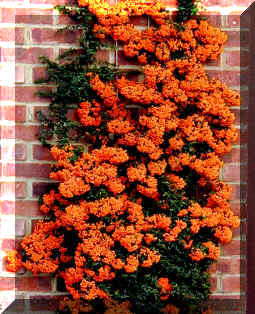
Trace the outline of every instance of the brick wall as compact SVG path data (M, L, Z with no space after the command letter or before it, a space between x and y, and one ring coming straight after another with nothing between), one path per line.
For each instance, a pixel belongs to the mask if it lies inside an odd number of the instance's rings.
M45 189L49 181L48 177L51 159L48 150L43 148L37 140L36 135L38 124L35 117L35 111L47 107L47 102L33 95L37 88L32 82L43 74L43 68L38 61L39 55L47 55L54 59L64 49L73 45L75 38L74 34L59 35L55 37L55 30L69 22L67 18L58 16L57 12L52 9L55 4L63 4L65 0L1 0L0 5L0 49L1 62L0 66L1 104L0 117L1 139L1 159L0 168L2 173L1 180L0 201L1 205L0 272L0 302L3 308L8 301L6 291L10 299L15 297L10 291L16 288L16 298L23 299L12 311L29 313L40 310L44 313L53 313L48 307L48 300L56 295L63 294L57 290L57 282L48 276L41 276L35 277L28 273L21 272L15 279L13 275L5 271L3 257L6 251L15 247L23 236L30 233L35 221L41 217L38 205L38 197ZM224 299L238 300L244 292L244 284L240 285L240 275L244 280L245 262L245 251L241 250L245 245L245 206L240 203L240 195L245 198L245 178L240 179L240 148L242 152L242 164L246 159L247 149L244 143L247 138L247 125L241 128L239 140L233 147L232 152L224 158L225 164L220 176L233 187L231 202L234 212L242 217L242 227L234 232L234 238L232 243L224 246L218 264L211 267L213 292L212 300ZM231 88L240 90L240 20L239 15L254 1L246 0L204 0L210 19L214 25L218 26L227 32L229 39L221 59L206 65L210 77L220 78ZM107 51L99 52L98 58L115 62L123 68L131 68L135 66L122 59L121 48L115 55ZM247 101L248 97L247 87L241 87L243 100L241 108L233 108L236 118L236 125L240 129L240 113L245 116L248 105ZM44 307L38 305L37 299L43 295L47 301ZM147 27L147 21L140 19L135 22L138 27ZM163 0L174 9L176 1ZM244 60L248 60L247 51L241 51ZM215 314L220 311L215 304ZM225 314L234 312L224 310ZM249 33L244 31L244 37ZM240 146L240 137L242 141Z

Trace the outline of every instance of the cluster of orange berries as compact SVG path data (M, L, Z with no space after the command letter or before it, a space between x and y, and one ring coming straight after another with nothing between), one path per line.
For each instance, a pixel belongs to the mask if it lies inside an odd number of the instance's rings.
M166 300L168 299L170 294L172 290L172 287L170 283L169 282L168 278L159 278L158 283L158 285L161 289L161 293L160 291L161 295L161 300Z
M64 305L77 311L76 301L81 299L87 302L98 298L111 305L105 313L130 313L130 303L115 304L108 293L102 288L101 283L114 281L120 271L130 275L143 268L149 268L160 263L161 257L155 245L158 241L169 245L180 240L191 261L217 260L220 254L219 243L229 243L232 238L232 229L239 227L239 218L232 213L229 203L231 189L224 183L219 181L219 173L223 164L222 157L231 150L231 144L237 139L237 131L233 125L234 117L229 107L239 105L240 96L217 80L209 80L202 65L204 61L216 59L222 51L227 34L211 26L206 21L190 20L183 24L183 30L176 29L160 2L140 0L120 1L115 7L98 0L79 0L79 6L86 6L97 16L98 22L94 28L95 35L102 40L108 37L122 42L125 55L129 58L137 58L144 71L144 82L135 82L123 76L111 82L105 82L91 72L87 73L91 86L98 98L82 102L77 110L80 122L89 134L91 126L96 130L97 136L91 135L92 144L99 140L102 146L77 156L71 144L63 149L53 147L51 152L56 162L49 177L59 182L58 191L53 190L43 196L41 211L54 217L54 221L39 222L31 234L23 239L21 245L25 259L17 252L11 252L7 258L7 269L14 272L23 267L34 273L56 273L64 279L65 285L75 301L66 301ZM168 206L162 199L159 184L162 177L166 179L170 187L188 202L187 208L181 208L174 219L169 216ZM167 302L174 288L167 275L158 279L157 286L161 300ZM153 19L156 25L140 32L129 20L133 16L147 15ZM74 252L65 246L65 235L59 229L77 233L77 242ZM213 230L213 238L197 245L197 238L204 227ZM100 189L106 190L107 196L91 201L86 200L87 194ZM147 213L144 207L144 199L150 199L156 207L154 213ZM179 313L174 306L168 305L164 308L163 313ZM192 188L190 189L189 176L192 172ZM119 253L120 246L125 253L125 258ZM129 104L136 105L136 111L129 108ZM86 311L91 307L86 303ZM195 193L190 197L191 190Z

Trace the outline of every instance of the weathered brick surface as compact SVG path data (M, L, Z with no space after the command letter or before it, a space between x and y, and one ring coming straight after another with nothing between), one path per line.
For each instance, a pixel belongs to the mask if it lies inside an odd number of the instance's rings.
M44 75L45 71L38 59L40 55L46 55L52 58L67 49L67 45L74 43L77 36L73 33L56 35L55 31L60 26L70 23L70 19L63 16L54 16L53 6L57 4L63 4L66 0L8 0L0 2L0 20L2 24L0 28L0 43L4 43L1 53L1 66L6 69L7 62L12 62L14 67L5 72L6 82L1 78L2 85L0 95L3 105L0 110L1 130L2 140L9 140L8 144L2 144L1 155L1 164L4 176L0 183L1 209L1 214L7 217L16 215L16 235L18 239L1 235L1 248L4 252L17 246L22 236L30 233L30 229L36 219L41 215L37 201L38 197L48 189L48 179L51 157L47 149L43 148L38 141L36 135L38 128L35 112L39 109L46 113L48 100L40 98L34 94L39 88L32 83ZM209 77L219 78L229 86L238 90L240 82L240 14L254 1L248 0L204 0L203 2L207 9L206 15L213 25L224 28L227 33L228 38L223 55L220 59L207 64L208 73ZM217 264L211 267L213 300L238 299L240 292L240 273L240 255L245 256L245 225L245 221L242 228L234 232L234 238L233 242L222 247L222 256ZM239 132L239 137L231 153L224 157L225 166L222 171L222 178L232 185L233 191L231 198L231 205L234 213L246 219L246 205L239 202L246 197L247 189L244 180L240 186L240 152L242 164L247 160L247 149L244 145L247 141L247 125L244 125ZM32 277L27 274L18 277L16 281L1 274L5 267L3 262L3 270L0 270L0 290L12 290L15 285L20 292L25 291L27 296L31 297L30 308L22 309L17 308L17 312L29 312L51 311L50 305L41 306L34 292L47 292L48 300L52 299L53 287L49 277ZM131 67L138 64L124 59L121 49L118 53L117 58L108 49L97 53L97 60L102 61L115 60L120 65ZM235 124L239 127L241 115L242 125L247 117L247 110L236 108L232 108L236 116ZM132 22L139 27L147 27L147 20L143 18L134 18ZM215 313L238 313L241 308L226 309L218 311L215 305ZM248 59L247 52L241 50L242 66L247 66ZM242 107L247 108L248 102L248 93L242 92ZM176 6L177 0L161 0L172 9ZM241 35L242 42L247 42L249 33L245 30ZM15 88L6 83L13 79L16 84ZM108 3L114 4L116 0L109 0ZM11 46L15 41L16 49ZM12 73L12 79L6 76ZM12 126L16 120L16 127ZM4 228L9 236L8 230Z
M51 278L49 277L38 277L32 276L34 277L17 277L15 281L15 285L17 290L20 291L39 291L46 292L51 291Z

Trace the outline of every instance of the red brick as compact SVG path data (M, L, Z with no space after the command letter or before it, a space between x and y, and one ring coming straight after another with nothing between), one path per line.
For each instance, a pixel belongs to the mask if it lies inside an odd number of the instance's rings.
M13 121L15 120L15 106L1 106L0 111L0 118L4 120Z
M2 143L0 151L0 159L2 159L4 161L11 161L15 159L14 155L15 147L12 140L12 143L7 143L9 142Z
M17 237L21 237L25 235L26 229L25 225L26 221L27 220L21 219L16 219L15 222L15 234Z
M212 266L211 264L208 270L208 271L210 274L214 274L216 272L217 268L217 267L216 263L213 263Z
M68 25L73 24L75 23L71 20L71 19L70 17L63 15L59 15L58 18L58 24Z
M0 41L13 42L15 41L16 44L23 44L24 42L24 28L21 27L17 28L8 27L4 27L0 29Z
M25 198L26 196L27 191L27 187L26 182L15 182L15 196L18 198Z
M240 255L240 240L231 240L233 241L228 244L223 245L222 249L224 257L225 256Z
M240 51L227 51L224 53L226 57L226 65L231 66L240 66Z
M223 25L222 24L221 19L222 15L220 15L220 12L208 12L204 11L206 12L201 12L201 15L205 17L208 22L215 27L219 27Z
M5 215L14 214L15 214L15 202L11 201L4 200L6 201L1 201L0 205L1 207L1 213Z
M207 72L210 79L212 79L212 78L220 80L225 84L231 87L234 86L239 86L240 84L240 71L232 71L226 70L222 71L212 70L208 69Z
M46 71L45 67L34 67L33 70L33 82L34 82L39 79L45 78L46 76Z
M24 44L25 36L25 29L23 28L18 27L20 28L15 28L15 43L18 44Z
M43 194L48 192L50 188L55 188L57 184L56 183L48 184L50 183L40 182L35 182L37 183L33 183L33 197L37 198Z
M224 277L223 275L222 282L222 288L224 292L240 292L240 277Z
M15 87L5 86L1 86L0 92L1 96L2 97L0 97L2 101L6 100L7 101L15 101L15 93L16 89Z
M53 48L44 48L36 47L28 48L18 47L15 49L16 53L16 62L31 64L33 64L40 63L39 58L41 56L47 56L52 59L53 57Z
M225 47L240 47L240 31L225 31L228 37L228 39L226 43L225 42Z
M2 106L0 110L0 118L4 120L20 122L24 122L26 119L26 106Z
M211 288L211 292L215 292L217 289L217 281L218 281L217 277L212 277L210 278Z
M1 128L1 137L4 139L15 139L15 127L13 126L5 126Z
M37 95L35 93L39 91L51 91L51 88L47 87L40 87L42 88L35 86L16 86L15 89L15 95L16 101L21 102L44 102L49 102L49 99L44 98Z
M240 148L232 148L231 152L223 157L223 160L225 163L230 162L240 162ZM247 149L246 150L247 152Z
M1 182L0 185L0 196L2 197L6 194L15 194L16 197L20 198L24 198L26 195L26 183L24 182Z
M96 60L101 62L108 61L109 63L109 58L110 54L109 50L98 50L96 54Z
M11 290L13 290L15 287L15 278L0 277L0 291Z
M8 145L7 143L3 143L1 144L0 155L0 159L4 161L9 160L9 161L14 159L14 152L13 145Z
M246 51L227 51L224 53L226 57L226 64L229 66L236 66L240 67L240 66L244 67L248 66L249 62L249 53Z
M50 152L48 148L44 147L41 145L33 145L33 159L36 160L53 160L53 159Z
M210 60L205 63L206 66L215 66L213 67L218 66L220 66L222 62L222 55L218 57L217 60Z
M232 107L231 112L234 113L235 117L234 123L237 127L238 125L239 127L240 123L245 124L247 124L248 120L248 110L246 109L242 109L242 107L240 108L233 108Z
M240 272L240 266L241 262L240 259L236 259L233 258L229 259L220 259L218 260L216 265L217 271L223 274L239 274Z
M51 291L51 278L49 277L36 277L32 276L34 277L17 277L16 280L16 289L19 291L39 291L41 292L46 291Z
M39 209L39 202L37 201L16 201L15 208L15 214L19 216L41 216L42 214Z
M53 10L46 10L27 8L2 8L2 23L13 23L20 24L18 23L27 24L52 24L53 22L53 18L52 14Z
M242 30L241 32L239 31L224 31L227 33L228 37L228 39L226 43L225 42L225 47L240 47L240 43L243 48L246 47L248 47L249 41L249 32L247 31Z
M15 49L13 48L7 48L3 47L2 49L1 47L1 61L4 62L15 62Z
M16 144L15 147L15 160L19 161L23 161L27 159L27 154L26 145L24 144Z
M59 43L57 42L63 43L67 43L71 44L75 43L80 35L76 30L76 32L66 31L59 33L56 29L46 28L43 29L39 28L35 28L33 29L32 30L32 42L35 43L45 44L46 43Z
M241 199L243 200L247 198L247 186L245 184L241 184L237 183L235 184L229 184L232 188L232 193L230 197L230 200L237 200Z
M14 28L9 28L3 27L5 28L0 28L0 41L14 41L15 37L15 35Z
M16 177L25 177L32 178L30 177L41 178L47 178L49 177L50 169L50 165L48 164L38 164L24 163L22 164L16 164Z
M25 81L25 70L24 66L16 66L15 69L15 82L16 84L20 83L24 83Z
M239 181L240 179L240 166L236 165L225 164L223 167L223 179L226 181Z
M240 217L241 213L241 209L240 203L230 203L230 205L231 209L235 216L236 215ZM244 213L243 213L241 218L245 217ZM243 212L244 210L244 208L242 208Z
M2 247L1 245L2 250L7 251L13 250L18 248L20 243L20 240L14 239L3 239L2 242Z
M15 163L6 163L8 164L3 164L3 175L7 177L11 176L15 176Z
M36 134L38 133L38 126L28 125L30 126L20 125L16 125L15 127L16 139L20 139L26 141L35 141L37 138Z
M15 121L18 122L25 122L26 120L26 106L16 105L15 108Z
M240 28L240 15L237 14L233 12L234 13L232 13L227 16L226 17L226 22L225 26L231 28Z

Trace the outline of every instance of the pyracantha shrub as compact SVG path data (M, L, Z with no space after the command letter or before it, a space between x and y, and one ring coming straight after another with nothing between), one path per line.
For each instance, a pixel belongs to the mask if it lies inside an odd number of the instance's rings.
M40 209L47 218L37 223L32 233L23 239L20 251L11 252L7 257L8 269L15 272L22 266L34 274L49 273L59 276L73 299L62 300L59 311L105 313L151 313L187 313L195 307L194 313L200 313L197 307L206 301L210 294L208 267L220 257L220 244L230 243L233 229L239 227L239 218L232 213L229 203L231 188L219 179L223 155L230 152L231 144L237 139L237 132L233 124L234 116L229 107L239 105L240 97L236 92L229 90L220 80L209 80L202 63L219 57L227 38L225 33L209 24L206 20L191 16L194 8L190 6L177 15L178 24L171 19L169 13L160 2L139 0L119 1L117 5L108 5L105 1L80 0L76 9L60 7L61 11L75 17L85 34L82 48L75 59L60 66L47 60L49 80L57 82L57 88L50 106L51 117L44 120L44 136L54 136L60 145L50 148L55 162L49 177L58 182L56 188L43 195ZM133 80L107 65L101 68L93 67L93 55L103 42L114 40L122 44L125 57L142 65L144 81ZM134 16L148 16L151 26L142 30L135 27L130 20ZM72 122L65 117L73 107L78 120ZM76 135L83 142L65 145ZM83 148L85 143L89 144L87 152Z

